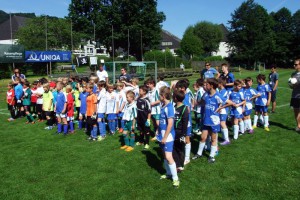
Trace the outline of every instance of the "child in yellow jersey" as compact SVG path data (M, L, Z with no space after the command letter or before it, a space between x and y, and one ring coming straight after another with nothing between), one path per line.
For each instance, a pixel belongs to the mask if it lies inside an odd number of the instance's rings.
M49 126L45 127L46 130L51 130L53 127L53 95L51 91L50 93L50 88L48 83L45 84L43 86L44 91L43 96L43 106L42 108L45 113L47 121L47 123L45 123Z

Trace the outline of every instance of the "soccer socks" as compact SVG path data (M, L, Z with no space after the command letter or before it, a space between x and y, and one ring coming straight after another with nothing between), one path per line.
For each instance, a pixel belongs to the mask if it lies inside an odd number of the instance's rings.
M228 128L224 128L226 129L222 129L223 137L223 138L225 141L229 141L229 139Z
M130 146L130 140L128 136L126 135L128 134L123 134L124 142L126 146Z
M264 116L264 127L268 127L269 125L269 116Z
M191 143L189 143L185 145L185 161L189 161L190 159L191 145Z
M64 124L63 126L64 134L66 135L68 132L68 124Z
M32 122L29 114L26 116L26 117L29 122Z
M262 114L259 116L259 118L262 124L266 123L264 122L264 118Z
M258 116L259 115L254 115L254 117L253 126L257 126Z
M112 121L108 121L109 132L110 131L112 131Z
M204 142L199 142L199 146L197 154L201 156L202 154L206 143Z
M239 128L242 134L246 131L245 130L244 121L240 121L239 124Z
M135 141L135 134L134 133L130 135L130 146L133 147L134 147Z
M149 146L150 134L151 133L146 133L145 136L146 134L145 139L146 137L145 141L145 144L148 144Z
M91 132L92 138L97 138L97 126L93 126L93 128Z
M57 133L61 133L62 131L62 125L63 124L59 123L57 125Z
M121 120L121 128L125 129L124 128L125 124L125 121L123 120Z
M79 120L78 123L78 128L79 130L82 129L82 120Z
M101 120L99 123L98 121L98 126L100 134L100 136L104 136L103 126L102 123L103 123Z
M210 157L215 157L216 152L217 150L217 146L211 146Z
M70 130L70 131L74 131L74 125L73 121L71 121L69 122Z
M168 164L172 177L173 181L177 181L178 179L176 165L175 161L173 164Z
M115 133L116 129L116 120L113 120L111 123L111 132L114 133Z
M168 162L165 158L164 160L164 164L166 171L167 176L168 175L172 175L171 172Z
M239 125L234 125L233 129L234 127L233 131L234 129L234 139L238 139L238 137Z

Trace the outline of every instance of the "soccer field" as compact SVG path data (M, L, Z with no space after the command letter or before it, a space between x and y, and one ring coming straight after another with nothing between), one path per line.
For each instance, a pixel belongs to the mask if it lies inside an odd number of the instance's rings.
M270 115L270 132L266 132L261 128L257 128L253 135L245 134L236 141L232 141L231 145L224 147L220 146L220 152L214 164L208 164L206 157L191 162L179 176L181 184L178 189L174 189L170 180L159 180L160 176L165 173L158 144L151 142L149 151L142 151L143 147L137 146L133 152L127 152L120 150L120 135L109 136L102 142L88 142L84 132L76 130L76 134L65 136L54 134L56 130L44 130L45 123L25 124L25 118L10 122L6 121L9 116L6 105L6 85L9 80L0 81L0 169L0 199L138 199L300 199L300 147L300 135L294 131L295 123L292 110L289 106L291 91L287 85L287 81L292 71L279 69L279 89L277 95L277 108L276 113ZM250 75L254 80L258 72L242 71L241 75L235 72L235 78L244 78ZM199 136L192 139L192 155L196 153L198 146ZM199 75L195 75L190 80L192 84ZM266 71L266 75L270 72Z

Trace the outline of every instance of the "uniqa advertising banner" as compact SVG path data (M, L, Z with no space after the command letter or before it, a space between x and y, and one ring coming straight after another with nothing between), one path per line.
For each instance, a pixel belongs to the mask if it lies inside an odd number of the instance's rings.
M29 63L38 62L70 62L71 60L71 52L69 51L25 51L25 62L31 62Z
M0 45L0 63L20 63L24 62L24 47L21 45L2 44L1 44Z

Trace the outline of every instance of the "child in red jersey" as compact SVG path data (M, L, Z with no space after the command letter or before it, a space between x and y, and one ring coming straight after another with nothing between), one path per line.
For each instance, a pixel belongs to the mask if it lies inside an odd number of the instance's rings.
M71 85L67 85L66 87L67 99L67 119L69 126L70 130L69 128L69 133L73 134L74 132L74 122L73 124L74 116L74 97L72 91L72 87Z
M7 120L9 121L13 121L15 118L15 112L14 108L15 104L15 95L13 87L13 84L11 83L9 83L7 88L8 88L7 94L7 98L8 110L10 111L11 115L11 117Z
M37 83L35 80L32 85L33 85L31 89L32 94L31 97L31 102L32 112L32 116L35 116L36 114L36 106L37 98L36 93L37 87Z

